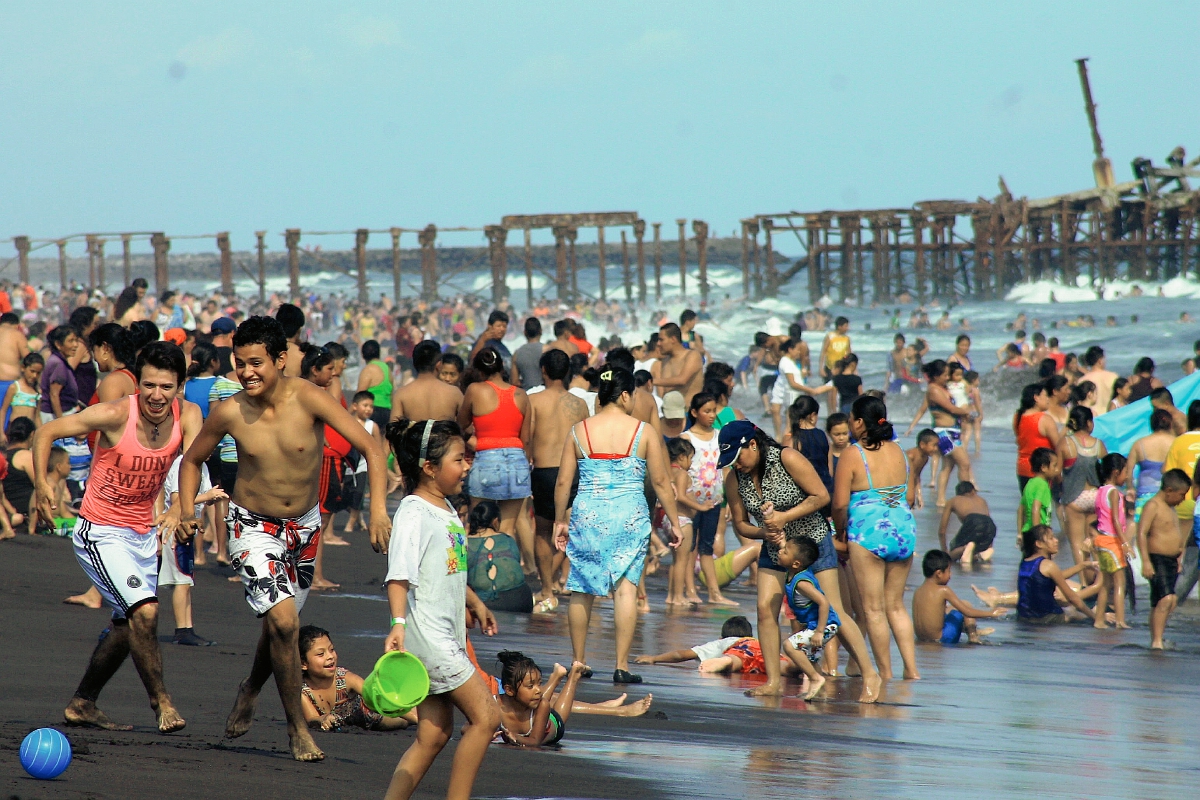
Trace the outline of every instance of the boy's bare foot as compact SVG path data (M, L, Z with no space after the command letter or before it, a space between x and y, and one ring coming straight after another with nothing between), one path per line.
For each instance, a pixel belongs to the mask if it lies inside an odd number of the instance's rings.
M984 627L976 629L977 636L983 636L990 635L994 633L996 629L993 627Z
M324 759L325 755L316 744L307 729L302 728L289 735L291 747L294 759L301 762L316 762Z
M623 693L615 698L609 700L596 703L595 705L605 707L622 707L627 697L627 693ZM642 661L635 659L635 663L649 663L649 661Z
M809 688L803 695L803 699L810 700L814 698L822 689L826 683L826 679L818 673L816 680L809 679Z
M11 530L4 530L0 532L0 541L8 539L15 538L15 533Z
M171 733L183 729L186 725L186 721L181 717L176 709L168 703L159 707L156 711L158 722L158 729L160 733Z
M64 604L73 604L82 606L93 609L100 609L102 606L102 599L96 587L92 587L82 594L67 597L63 601Z
M622 716L635 717L644 715L650 709L653 699L653 694L647 694L645 697L630 704L622 707Z
M643 596L638 599L637 608L638 613L650 613L651 609L648 601L648 597Z
M863 688L859 698L859 703L870 704L878 701L880 692L882 685L882 678L878 675L874 675L863 679Z
M921 676L915 669L911 670L905 669L903 672L903 680L921 680Z
M90 701L74 697L64 711L64 723L69 726L94 728L111 731L131 731L134 726L114 723Z
M740 603L731 600L721 595L709 596L708 604L717 606L732 607L736 607L740 606Z
M1131 629L1131 626L1126 623L1122 622L1120 623L1115 623L1115 627L1118 629Z
M990 563L994 553L994 548L990 547L977 555L980 561L986 563Z
M1107 629L1108 625L1106 620L1100 617L1097 617L1094 622L1093 627L1097 629Z
M351 543L345 539L331 532L327 532L323 537L325 545L340 546L349 546Z
M247 733L252 725L257 697L257 693L252 693L248 681L244 680L240 683L234 706L226 720L225 736L231 739L240 737Z
M761 686L746 691L745 695L750 697L759 696L778 696L783 694L783 688L781 682L776 681L774 682L769 682Z
M340 584L337 584L322 578L318 580L314 580L310 588L315 591L326 591L340 588Z
M703 602L697 592L696 593L685 595L685 596L682 604L701 605Z
M985 604L990 608L996 608L999 593L995 587L988 587L986 591L979 589L976 585L972 584L972 588L979 600Z

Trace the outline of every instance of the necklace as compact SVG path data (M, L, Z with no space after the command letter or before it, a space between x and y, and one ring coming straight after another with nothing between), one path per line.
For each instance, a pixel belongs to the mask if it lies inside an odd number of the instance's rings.
M157 423L148 418L144 413L141 413L142 418L149 424L153 426L153 430L150 435L151 441L157 441L159 434L159 427L161 423Z

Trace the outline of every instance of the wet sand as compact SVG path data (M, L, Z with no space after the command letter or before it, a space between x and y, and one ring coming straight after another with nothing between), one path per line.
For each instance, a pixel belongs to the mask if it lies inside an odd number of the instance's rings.
M1131 632L1096 631L1085 625L1040 629L998 619L987 646L919 646L921 682L891 681L879 706L857 705L858 680L830 680L823 699L805 704L793 682L782 700L750 699L741 692L761 678L701 676L692 665L637 667L647 683L629 689L632 698L654 692L651 714L633 720L573 716L561 750L532 752L493 746L476 784L476 797L891 797L1044 795L1102 797L1189 796L1195 781L1195 758L1200 746L1193 715L1200 704L1200 607L1194 599L1176 613L1167 632L1177 651L1153 655L1147 648L1148 592L1141 590ZM137 726L130 734L65 729L76 747L74 764L56 782L35 782L22 772L16 754L21 739L32 728L58 724L107 613L65 606L59 600L87 585L65 540L23 536L0 544L0 638L8 686L0 696L0 795L25 798L284 797L317 791L326 796L380 796L412 733L316 733L328 759L319 765L296 765L287 754L282 711L272 683L265 688L254 729L237 742L222 741L223 724L238 682L248 670L259 627L237 586L211 565L199 568L194 611L198 632L220 644L199 650L163 644L167 684L189 725L181 734L159 736L132 664L127 662L100 699L111 717ZM380 652L388 615L379 586L387 564L356 534L351 548L327 548L327 574L343 584L342 594L312 595L301 619L332 630L342 664L364 675ZM1013 445L986 441L977 481L1000 527L995 564L965 575L956 564L952 588L973 602L970 583L1014 589L1018 553L1014 546L1016 491ZM717 638L722 620L736 612L754 619L754 597L741 578L729 592L743 607L664 612L665 570L649 580L654 613L641 619L634 653L672 650ZM471 633L485 668L500 648L522 649L545 667L570 660L565 610L547 618L500 614L501 634L493 639ZM580 689L583 700L613 697L611 603L597 604L588 657L597 674ZM442 797L450 767L449 747L416 796ZM919 512L919 554L936 545L936 512L927 488L929 507ZM169 594L164 591L159 634L172 632ZM918 562L908 582L914 587L922 580Z

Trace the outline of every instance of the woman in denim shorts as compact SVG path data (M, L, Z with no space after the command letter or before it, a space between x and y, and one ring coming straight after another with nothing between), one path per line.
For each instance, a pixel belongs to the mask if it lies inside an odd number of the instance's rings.
M467 491L472 498L494 500L500 504L500 532L516 536L516 525L523 500L530 496L530 468L520 433L529 410L527 393L505 381L502 357L494 348L485 345L471 361L475 381L467 388L459 411L458 422L465 432L473 427L476 440L476 455L468 478Z

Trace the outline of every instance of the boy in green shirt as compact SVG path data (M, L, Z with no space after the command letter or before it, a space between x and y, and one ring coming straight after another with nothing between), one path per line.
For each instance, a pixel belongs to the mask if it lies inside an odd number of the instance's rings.
M1059 474L1058 457L1053 450L1046 448L1037 448L1030 456L1030 466L1035 475L1026 484L1022 492L1021 502L1018 511L1018 546L1020 546L1021 533L1036 525L1050 525L1053 506L1050 484Z

